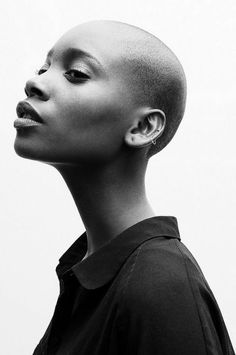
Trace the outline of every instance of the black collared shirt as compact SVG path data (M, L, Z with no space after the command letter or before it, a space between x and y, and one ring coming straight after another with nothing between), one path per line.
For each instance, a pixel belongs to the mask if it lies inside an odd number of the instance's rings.
M56 269L60 284L60 293L52 319L43 337L32 355L221 355L233 355L234 353L228 333L218 305L206 280L196 261L180 239L176 217L160 216L146 219L132 226L107 243L94 253L82 261L87 249L87 239L85 231L62 256Z

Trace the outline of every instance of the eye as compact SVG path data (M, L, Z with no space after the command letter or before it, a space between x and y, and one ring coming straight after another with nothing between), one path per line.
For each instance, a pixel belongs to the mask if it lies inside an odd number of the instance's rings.
M48 70L48 66L44 65L44 66L40 68L40 69L35 71L36 75L40 75L44 73Z
M89 77L87 74L79 70L75 69L71 69L64 73L64 75L69 81L74 82L78 82L85 81L90 78Z

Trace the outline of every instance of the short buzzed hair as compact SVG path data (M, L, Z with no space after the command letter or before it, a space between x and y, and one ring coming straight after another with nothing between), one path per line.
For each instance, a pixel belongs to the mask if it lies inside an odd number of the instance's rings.
M175 134L184 114L186 97L186 78L181 64L175 54L159 39L150 33L135 26L116 21L100 21L109 25L109 31L113 28L116 39L120 37L119 50L121 58L121 63L125 64L123 67L126 72L127 84L131 92L134 92L134 100L139 105L141 104L149 106L153 109L160 109L166 114L166 125L162 136L157 140L155 145L151 144L147 151L146 157L149 158L161 150L168 144Z

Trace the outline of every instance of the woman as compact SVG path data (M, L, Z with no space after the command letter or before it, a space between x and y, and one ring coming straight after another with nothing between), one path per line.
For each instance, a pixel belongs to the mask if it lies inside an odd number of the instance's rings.
M17 105L18 119L13 123L17 131L15 149L18 155L50 164L59 171L71 192L86 230L62 256L56 270L60 281L60 293L53 317L34 354L78 354L82 355L107 354L162 354L175 355L234 354L221 313L212 293L197 263L180 239L176 217L156 216L146 196L144 179L149 158L165 147L173 137L184 114L186 95L186 83L183 68L171 50L156 37L145 31L133 26L113 21L94 21L73 28L59 39L49 53L37 76L26 82L25 91L28 98Z

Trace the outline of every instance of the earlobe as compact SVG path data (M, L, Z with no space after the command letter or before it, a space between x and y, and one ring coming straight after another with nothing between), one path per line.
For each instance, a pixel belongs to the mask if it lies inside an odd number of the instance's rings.
M147 146L151 144L156 144L156 142L163 133L165 128L166 122L166 117L164 111L157 109L149 111L145 114L144 114L138 119L137 119L135 124L126 132L125 139L125 143L130 146L136 148L141 148Z

